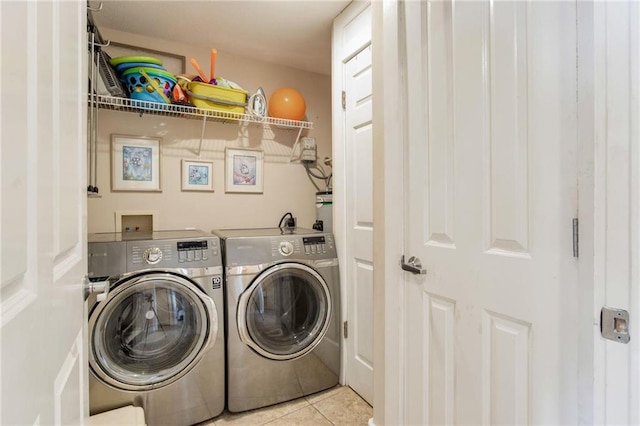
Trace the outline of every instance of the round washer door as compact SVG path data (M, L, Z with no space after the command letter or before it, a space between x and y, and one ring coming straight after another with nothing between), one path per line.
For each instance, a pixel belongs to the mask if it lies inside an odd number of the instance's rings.
M240 339L262 356L275 360L290 360L301 356L312 350L322 339L327 331L332 311L331 296L326 282L315 270L305 265L296 263L283 263L272 267L259 274L239 298L237 320Z
M115 388L127 390L149 390L170 384L181 377L197 364L217 334L218 329L217 312L213 300L196 285L185 277L169 273L152 272L127 278L117 284L106 300L96 306L89 318L90 365L94 373L102 380Z

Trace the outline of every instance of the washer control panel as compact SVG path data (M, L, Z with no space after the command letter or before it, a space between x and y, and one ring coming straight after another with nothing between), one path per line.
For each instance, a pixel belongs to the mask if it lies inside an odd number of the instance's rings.
M327 252L328 243L331 244L331 241L327 242L326 236L311 236L309 237L303 237L304 253L307 255L322 254L326 254Z
M289 241L281 241L279 247L279 252L284 256L289 256L294 253L294 248L293 244Z
M210 248L207 240L196 240L194 241L182 241L177 243L178 259L178 263L204 261L208 260L208 249ZM217 246L213 250L213 254L217 256Z
M215 237L211 238L204 238L136 241L128 242L127 270L131 271L146 267L179 268L197 268L220 265L221 263L219 239Z
M144 261L148 264L156 264L162 260L162 258L163 254L161 249L157 247L151 247L146 249L143 253L143 257Z

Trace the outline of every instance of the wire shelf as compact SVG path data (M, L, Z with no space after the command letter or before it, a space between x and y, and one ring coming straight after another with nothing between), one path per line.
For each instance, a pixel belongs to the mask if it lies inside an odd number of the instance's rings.
M101 95L95 95L94 101L98 108L103 109L143 114L147 114L190 119L196 119L200 120L205 119L209 122L224 122L253 123L267 125L271 125L282 128L301 129L313 129L313 122L300 121L268 117L257 117L252 115L227 112L216 110L201 109L197 107L172 104L164 104L153 102ZM89 95L89 101L91 104L91 95Z

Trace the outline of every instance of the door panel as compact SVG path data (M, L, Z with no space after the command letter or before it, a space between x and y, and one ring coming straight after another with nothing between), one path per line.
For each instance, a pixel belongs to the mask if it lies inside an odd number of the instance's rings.
M354 297L357 302L353 307L354 310L353 315L355 327L352 334L349 338L353 340L353 347L358 349L354 354L355 361L365 365L368 369L372 368L373 362L373 328L371 319L373 318L373 296L372 292L373 272L373 265L369 262L361 260L354 262ZM356 384L356 390L362 392ZM369 375L371 371L366 371Z
M491 194L485 201L485 216L488 220L484 225L487 249L498 253L502 251L506 254L527 253L529 249L529 184L528 129L527 22L527 10L528 6L526 2L493 3L489 13L488 44L487 53L489 57L488 80L484 82L484 89L490 91L485 98L490 119L489 133L485 135L483 151L486 163L483 169L484 194Z
M575 323L577 316L577 267L573 258L571 224L577 207L576 136L576 63L575 4L560 2L402 2L406 35L408 144L406 182L407 201L406 256L419 256L427 275L410 275L405 289L406 327L406 424L485 424L574 423L577 416L575 391L576 383L577 335L563 332L562 324Z
M426 202L427 219L425 225L429 244L454 245L455 182L454 177L454 121L453 112L454 104L453 79L455 75L454 58L452 54L453 31L451 17L453 7L451 3L438 2L430 5L431 18L425 32L431 54L427 57L429 73L426 77L426 90L432 95L426 98L430 124L427 130L429 140L438 140L439 144L430 144L426 154L427 162L426 173L421 176L424 181L424 187L428 188Z
M422 305L426 307L423 320L425 329L429 331L429 335L425 342L425 355L428 368L425 372L424 383L429 383L432 388L438 391L427 394L427 400L425 416L431 424L454 424L454 401L455 378L454 374L455 356L455 345L453 332L455 324L455 302L435 295L423 293ZM434 345L433 342L440 342Z
M87 379L86 343L83 325L86 321L83 305L82 283L86 272L86 194L85 183L86 63L86 4L82 2L53 1L49 2L0 2L0 39L2 55L0 78L2 97L0 112L2 189L1 194L1 218L2 263L0 300L1 336L0 374L2 378L0 424L82 424L86 415Z

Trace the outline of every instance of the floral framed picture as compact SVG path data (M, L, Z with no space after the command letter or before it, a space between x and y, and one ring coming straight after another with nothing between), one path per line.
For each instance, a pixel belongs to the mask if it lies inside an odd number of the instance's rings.
M181 186L182 191L204 191L213 192L213 163L205 161L187 160L183 159L181 166L182 185Z
M263 193L263 151L236 149L227 148L225 155L225 192L234 193Z
M136 191L161 192L160 170L161 160L161 139L148 137L120 135L113 134L111 138L111 191Z

